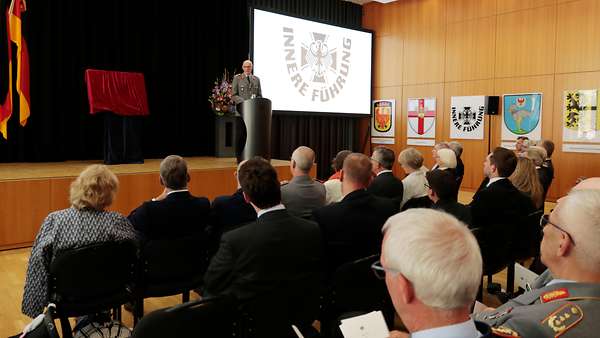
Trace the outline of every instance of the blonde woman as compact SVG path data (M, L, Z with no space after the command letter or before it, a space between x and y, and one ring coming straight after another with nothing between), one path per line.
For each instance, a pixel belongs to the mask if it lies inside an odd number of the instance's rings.
M533 160L525 157L519 157L516 168L512 175L508 178L517 189L531 198L534 204L537 209L543 209L544 205L543 194L543 188L539 180Z
M71 185L70 192L71 208L50 213L43 222L34 242L29 260L22 304L22 312L33 318L41 313L48 301L47 286L48 272L50 265L56 254L66 249L97 243L115 241L135 240L136 236L133 228L126 217L118 213L105 210L112 204L117 191L118 185L117 177L104 165L91 165L84 170Z

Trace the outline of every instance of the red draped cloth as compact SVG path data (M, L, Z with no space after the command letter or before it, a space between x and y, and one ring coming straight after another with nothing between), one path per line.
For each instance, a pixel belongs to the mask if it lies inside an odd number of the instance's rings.
M93 114L104 111L109 111L122 116L144 116L149 115L149 111L145 86L144 77L143 73L123 72L97 70L91 69L86 69L85 76L90 107L90 114Z

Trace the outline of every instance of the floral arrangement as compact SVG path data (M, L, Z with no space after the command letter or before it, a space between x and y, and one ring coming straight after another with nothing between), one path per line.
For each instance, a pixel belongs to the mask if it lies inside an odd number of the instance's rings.
M234 105L232 98L232 81L226 69L221 78L217 78L208 100L211 103L212 109L217 116L222 116L227 114L231 112L230 106Z

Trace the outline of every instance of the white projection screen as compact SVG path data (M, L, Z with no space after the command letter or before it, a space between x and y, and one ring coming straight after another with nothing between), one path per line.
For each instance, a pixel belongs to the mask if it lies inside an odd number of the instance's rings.
M269 98L272 102L272 110L280 111L347 114L346 115L370 115L372 67L372 32L350 29L275 13L254 8L252 20L253 26L251 45L251 53L254 64L254 74L260 78L263 97Z

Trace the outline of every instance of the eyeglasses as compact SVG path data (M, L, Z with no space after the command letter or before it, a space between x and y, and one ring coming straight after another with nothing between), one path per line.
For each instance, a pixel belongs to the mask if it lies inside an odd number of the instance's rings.
M563 229L563 227L549 221L549 215L542 215L540 219L540 226L542 229L547 225L549 224L553 226L559 230L565 233L569 238L571 242L575 245L575 243L570 233Z
M385 275L386 271L395 272L395 273L399 273L399 271L392 269L383 267L380 261L378 260L371 265L371 268L377 278L382 280L385 279Z
M431 189L431 187L428 183L424 183L424 187L428 189Z

